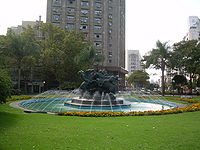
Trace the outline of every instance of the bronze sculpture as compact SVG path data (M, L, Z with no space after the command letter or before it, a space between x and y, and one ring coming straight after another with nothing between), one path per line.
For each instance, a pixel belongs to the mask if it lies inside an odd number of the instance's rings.
M111 75L106 71L104 70L99 70L89 69L84 72L85 71L79 71L81 77L84 81L79 88L81 92L81 98L83 98L90 99L95 98L95 100L99 100L101 98L103 93L103 99L105 99L105 97L108 93L112 101L113 100L115 99L114 93L115 94L118 88L118 82L119 80L117 76ZM99 96L95 96L98 92ZM85 94L86 93L88 94Z

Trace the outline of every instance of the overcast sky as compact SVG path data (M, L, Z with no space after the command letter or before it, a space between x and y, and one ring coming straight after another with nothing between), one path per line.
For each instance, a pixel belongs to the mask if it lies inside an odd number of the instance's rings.
M200 16L200 0L126 0L126 49L140 50L140 53L143 55L148 51L155 47L156 40L160 40L162 42L168 41L172 44L179 41L183 39L186 34L188 30L188 16ZM8 27L20 25L22 21L33 21L38 20L40 14L42 17L42 21L46 22L46 0L0 0L0 34L5 34Z

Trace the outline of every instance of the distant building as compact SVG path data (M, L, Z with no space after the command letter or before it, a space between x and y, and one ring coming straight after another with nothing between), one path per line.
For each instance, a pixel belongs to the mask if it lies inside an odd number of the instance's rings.
M128 75L129 75L136 71L141 70L143 69L141 65L141 59L142 59L140 54L139 51L140 50L128 50L127 53L127 65Z
M200 41L200 19L196 16L189 16L189 22L188 20L189 26L189 30L185 38L183 39L186 40L196 40Z
M40 40L42 37L42 35L40 31L40 27L43 23L43 21L41 21L41 16L39 16L39 20L35 21L22 21L22 25L18 25L17 27L10 27L7 29L7 33L10 29L11 30L15 33L17 34L21 34L23 32L23 28L27 28L29 26L34 29L34 30L36 34L36 38L37 36Z
M102 65L101 68L106 70L111 71L115 74L119 75L123 82L125 82L125 74L128 72L124 69L125 67L125 0L47 0L47 18L46 22L54 24L54 25L62 27L65 30L74 30L82 32L87 40L88 40L96 46L98 51L97 52L105 55L105 60Z

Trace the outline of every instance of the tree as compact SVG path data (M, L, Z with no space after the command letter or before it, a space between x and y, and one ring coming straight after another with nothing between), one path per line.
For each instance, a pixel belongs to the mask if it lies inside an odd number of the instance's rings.
M89 42L84 39L83 33L72 30L64 32L62 28L54 26L50 24L44 24L41 29L42 32L45 38L41 42L40 44L42 48L42 52L40 56L41 68L42 76L43 80L47 81L47 84L52 81L52 78L55 79L54 81L59 84L59 87L66 88L75 88L80 85L81 80L78 74L79 69L80 70L86 70L90 65L96 61L97 61L96 48L89 43Z
M155 89L158 89L159 87L159 85L155 83L149 83L146 88L152 91Z
M74 82L75 85L79 86L81 82L80 75L79 77L78 71L87 69L93 64L96 62L99 62L103 60L103 55L100 55L96 53L96 47L92 46L92 44L88 42L88 41L84 39L83 33L74 31L75 30L67 31L64 39L64 47L63 51L64 51L67 57L65 64L67 64L67 68L65 68L67 73L67 82Z
M59 85L66 80L65 79L66 75L67 75L65 71L65 66L66 68L64 61L65 63L66 56L64 52L58 49L51 48L53 49L47 49L42 52L40 56L40 61L42 64L42 70L44 74L43 73L43 78L47 80L48 80L48 76L49 74L54 76L56 81L58 81Z
M174 60L174 63L176 60L176 64L175 62L173 67L170 68L177 69L180 73L184 74L189 77L189 85L190 93L192 93L193 86L195 85L194 82L195 82L197 77L196 75L199 74L200 62L200 44L195 40L192 40L188 41L182 41L174 44L174 50L172 53L170 61L171 63L171 60ZM177 61L178 60L180 61Z
M65 37L65 33L63 29L61 27L53 25L54 24L49 23L46 23L42 24L42 25L40 29L44 38L44 39L40 41L40 46L42 47L42 51L43 50L51 48L55 48L61 50L63 49L63 42Z
M24 80L24 85L25 83L24 90L26 94L28 90L27 89L27 85L29 81L31 84L31 93L33 93L33 82L34 68L36 65L36 58L33 56L25 56L22 60L22 76Z
M99 54L95 51L97 51L96 48L96 47L90 45L86 47L80 52L80 54L75 57L75 62L78 64L83 66L83 68L85 67L87 68L91 66L92 65L99 65L99 63L104 61L105 60L105 56L103 54Z
M24 57L36 55L35 54L38 52L39 48L36 37L34 31L31 27L27 27L29 28L24 28L24 32L18 35L11 31L11 30L8 32L3 53L7 56L8 56L14 59L16 67L18 71L18 88L20 91L21 85L20 87L21 78L22 66L23 62L22 61Z
M13 64L14 60L10 57L6 55L5 56L6 46L7 37L3 35L0 35L0 68L2 69L6 69L10 68Z
M167 63L169 56L169 51L170 47L169 47L167 42L162 43L158 40L156 43L156 49L154 49L148 53L150 54L145 56L144 57L143 61L145 62L145 67L148 68L151 66L156 69L161 69L162 75L161 79L162 85L162 94L164 97L165 89L165 85L164 72L166 68Z
M149 76L150 75L146 72L142 71L138 70L140 71L136 71L129 76L127 80L129 84L135 85L134 86L135 88L140 89L144 87L150 82L148 82Z
M177 89L179 94L180 93L183 92L181 90L181 86L186 85L187 84L187 80L185 76L183 75L175 75L172 80L173 82L174 80L173 85L174 83L173 87L174 85Z
M0 69L0 103L5 103L7 98L11 96L12 83L10 78L5 70Z

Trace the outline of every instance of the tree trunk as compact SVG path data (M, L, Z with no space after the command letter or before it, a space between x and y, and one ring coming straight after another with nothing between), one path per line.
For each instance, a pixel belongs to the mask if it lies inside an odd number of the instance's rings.
M21 68L22 67L18 66L18 90L20 90L21 86L20 81L21 83Z
M161 78L162 82L161 80L162 84L161 82L162 92L162 96L166 95L165 94L165 82L164 78L165 64L163 60L161 63L161 68L162 76Z
M31 66L31 77L30 79L31 83L31 93L33 93L33 68Z
M190 86L189 87L189 93L192 94L192 73L190 73L190 77L189 82Z
M162 92L162 96L166 95L165 94L165 85L164 74L164 70L162 68L162 77L161 78L162 82L161 80L162 84L161 82Z
M28 88L27 83L28 83L27 80L24 80L24 90L26 95L28 93L28 89L26 88Z

